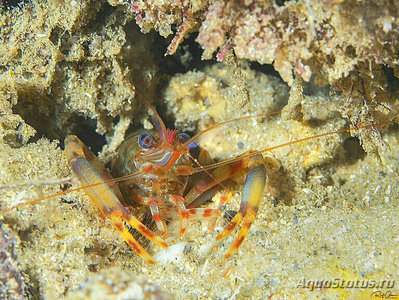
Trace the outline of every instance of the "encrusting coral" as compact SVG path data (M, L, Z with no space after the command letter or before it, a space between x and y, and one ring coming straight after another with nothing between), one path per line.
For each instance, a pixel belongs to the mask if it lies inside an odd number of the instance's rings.
M176 24L180 29L187 21L184 15L186 10L193 15L197 26L191 26L191 31L198 29L197 41L203 49L202 59L211 59L217 51L217 58L222 60L226 49L233 49L236 56L240 59L246 59L264 64L272 64L283 80L293 89L284 115L288 118L301 119L301 87L310 81L320 85L330 85L333 92L339 93L342 99L340 103L342 116L350 120L351 124L356 126L378 122L386 122L391 120L397 115L398 105L396 88L388 80L397 76L398 62L395 58L398 54L397 42L399 37L397 16L398 10L396 4L390 1L341 1L327 0L273 1L240 0L232 1L181 1L185 4L166 4L156 1L133 1L134 12L138 13L136 21L145 33L151 28L160 32L163 36L172 34L171 27ZM377 152L383 145L380 135L368 129L359 135L366 151ZM181 13L171 15L172 10ZM141 13L149 9L150 13ZM181 35L178 29L177 34Z

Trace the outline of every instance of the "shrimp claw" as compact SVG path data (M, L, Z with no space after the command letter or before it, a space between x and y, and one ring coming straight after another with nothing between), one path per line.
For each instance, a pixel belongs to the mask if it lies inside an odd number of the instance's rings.
M238 249L247 235L249 230L255 219L261 202L266 182L266 170L264 165L262 162L262 155L256 154L250 158L249 165L249 170L246 177L242 195L242 198L239 210L234 217L218 235L216 239L218 241L225 238L233 232L241 222L242 226L237 237L226 254L225 255L226 258L230 258Z
M122 205L123 199L122 195L116 183L107 183L106 181L113 178L101 162L82 141L74 135L66 136L65 143L65 147L67 159L74 173L78 178L81 184L86 186L85 191L93 203L97 206L100 211L102 216L108 218L112 224L118 231L121 236L142 259L151 264L157 263L152 257L136 240L129 231L125 224L127 224L131 226L148 239L164 248L168 247L166 242L128 212L128 210Z

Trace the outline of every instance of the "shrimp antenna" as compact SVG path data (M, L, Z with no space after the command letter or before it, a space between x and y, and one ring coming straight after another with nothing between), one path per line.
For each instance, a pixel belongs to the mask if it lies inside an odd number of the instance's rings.
M150 101L145 98L142 94L137 91L135 91L140 98L145 102L147 106L150 110L152 114L151 116L152 118L151 119L155 129L157 132L162 141L168 143L167 136L167 130L165 125L163 121L157 112L155 108L150 102Z
M231 119L214 124L206 128L200 132L195 135L182 145L186 147L190 147L190 145L194 143L195 144L199 137L212 130L216 128L218 128L224 125L231 123L252 118L263 117L269 117L277 115L281 113L281 110L277 111L261 114L250 115Z
M0 215L8 212L17 208L18 208L29 205L33 205L41 202L45 200L59 196L65 195L70 193L82 190L100 185L105 184L115 183L123 181L137 176L141 174L140 172L135 172L137 173L130 174L116 178L113 178L80 187L79 187L64 191L62 191L46 196L38 198L34 200L22 203L6 208L0 210ZM0 186L1 189L5 188L4 186Z
M395 118L394 120L381 122L377 122L369 124L343 128L333 131L326 132L302 138L277 145L268 147L260 150L255 151L258 153L263 153L282 148L288 146L319 138L336 134L371 128L376 128L374 127L380 126L387 125L395 122ZM224 161L219 162L204 166L197 167L194 173L205 171L212 169L231 163L240 159L244 159L252 156L255 152L250 152L252 153L247 153L237 157L224 160Z

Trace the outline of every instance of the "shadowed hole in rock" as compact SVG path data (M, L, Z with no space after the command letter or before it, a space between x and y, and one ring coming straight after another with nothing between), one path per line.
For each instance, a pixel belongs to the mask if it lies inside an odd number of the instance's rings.
M21 116L26 123L34 128L38 132L28 142L35 142L39 139L44 136L50 139L58 139L61 135L57 129L56 122L57 103L50 98L50 97L28 82L27 84L21 85L18 91L18 103L12 107L13 113Z
M363 149L358 139L354 137L350 137L345 140L343 144L345 159L345 160L348 164L352 164L359 160L363 159L366 155L366 153Z
M30 138L28 142L35 142L41 138L45 137L51 140L55 139L59 140L62 148L64 148L64 138L69 134L76 134L86 145L90 147L95 154L98 154L106 143L105 136L101 135L96 132L97 120L79 116L74 116L65 120L60 120L59 116L62 112L62 107L48 95L43 92L36 89L32 85L28 85L21 87L18 93L18 103L13 108L13 113L20 115L26 123L34 128L37 132L34 137ZM16 136L16 143L20 137Z
M250 64L250 68L253 70L258 71L262 73L267 75L271 75L275 77L280 79L281 82L284 82L281 77L279 73L274 69L273 65L269 64L261 64L257 62L251 62Z
M280 7L285 6L286 2L290 2L287 0L275 0L275 4ZM293 1L291 2L295 2L297 1Z
M396 74L396 77L392 68L387 67L383 67L382 70L384 73L386 77L388 86L388 89L390 93L397 93L399 89L399 79Z
M201 59L203 52L202 48L196 41L198 33L193 33L188 36L186 36L182 43L179 46L175 54L171 55L164 65L161 66L162 70L167 74L173 75L177 73L183 73L195 69L199 70L203 70L206 66L210 66L217 63L216 60L205 60ZM168 43L172 42L173 35L168 39ZM216 55L217 51L213 54ZM166 47L169 45L167 43Z
M6 8L21 7L23 6L25 1L17 0L1 0L0 3L0 8Z

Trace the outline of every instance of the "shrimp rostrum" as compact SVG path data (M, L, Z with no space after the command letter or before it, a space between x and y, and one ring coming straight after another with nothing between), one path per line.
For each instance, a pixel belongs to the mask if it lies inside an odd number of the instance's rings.
M133 228L150 241L164 248L168 246L164 239L168 234L165 221L173 210L179 218L179 234L183 236L190 220L215 218L221 215L221 207L230 198L224 196L217 209L200 207L208 198L202 195L215 188L239 172L245 170L247 173L239 210L234 217L217 236L215 240L220 240L230 235L241 223L242 226L225 256L230 257L235 253L245 238L256 217L266 182L266 172L261 154L257 152L247 153L225 163L210 164L206 150L200 150L198 159L194 159L190 153L191 149L197 147L198 137L213 128L208 128L191 138L187 134L167 129L154 108L149 105L151 118L155 129L130 135L119 148L119 152L112 164L112 175L124 180L120 187L100 161L78 137L71 135L66 138L65 143L66 156L71 167L91 201L97 206L103 218L107 218L133 250L145 261L152 264L156 262L132 234L129 227ZM152 220L158 230L159 236L143 223L142 218L134 216L126 198L132 199L135 207L144 207L150 212ZM189 176L200 172L206 172L205 179L192 186L187 186Z

